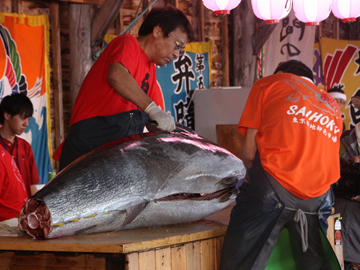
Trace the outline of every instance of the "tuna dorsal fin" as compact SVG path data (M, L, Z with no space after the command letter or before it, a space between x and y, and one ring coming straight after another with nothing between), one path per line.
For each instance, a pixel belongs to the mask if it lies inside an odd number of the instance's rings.
M122 227L123 227L129 224L144 210L146 206L149 202L150 201L145 200L140 203L136 205L129 208L128 207L126 219L122 225Z

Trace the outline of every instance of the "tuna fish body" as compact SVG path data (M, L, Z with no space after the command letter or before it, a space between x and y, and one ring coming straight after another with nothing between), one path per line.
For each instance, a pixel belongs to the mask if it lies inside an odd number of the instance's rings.
M19 227L35 238L40 239L149 227L191 222L204 218L222 209L234 200L237 192L235 185L245 177L245 168L241 160L226 150L189 130L179 129L174 132L147 133L122 139L101 147L83 156L69 165L26 202L19 216Z

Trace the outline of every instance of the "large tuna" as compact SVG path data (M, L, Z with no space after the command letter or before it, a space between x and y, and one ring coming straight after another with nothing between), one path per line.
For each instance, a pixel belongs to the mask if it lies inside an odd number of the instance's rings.
M19 216L19 226L33 237L40 239L148 227L175 224L196 221L221 210L234 200L236 192L235 185L244 178L245 169L241 160L224 149L188 130L180 129L174 132L147 133L119 140L99 148L83 156L64 169L42 189L29 199L24 206Z

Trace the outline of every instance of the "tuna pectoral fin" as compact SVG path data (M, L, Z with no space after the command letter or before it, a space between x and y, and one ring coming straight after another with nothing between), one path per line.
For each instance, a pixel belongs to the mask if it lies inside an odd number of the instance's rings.
M239 191L240 186L243 184L244 180L244 176L242 175L236 175L238 176L233 176L227 177L222 179L218 184L221 184L227 186L229 190L229 192L220 197L220 201L223 202L229 200L230 196L233 195L237 195Z
M149 202L150 201L142 201L142 202L136 205L129 208L128 207L126 219L122 225L122 227L124 227L129 224L144 210L146 206Z
M221 184L231 187L232 186L233 186L238 190L243 183L245 179L245 176L241 175L236 175L238 176L232 176L224 178L218 183Z

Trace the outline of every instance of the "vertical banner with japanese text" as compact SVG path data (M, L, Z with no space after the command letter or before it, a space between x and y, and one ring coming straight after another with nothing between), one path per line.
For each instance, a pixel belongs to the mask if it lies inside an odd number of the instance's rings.
M296 18L293 11L291 11L288 16L280 21L273 31L265 44L264 63L264 76L272 75L274 71L279 63L290 60L298 60L302 62L310 68L313 66L313 53L315 38L315 32L316 28L312 26L307 26Z
M194 115L194 105L192 101L193 96L196 90L210 88L211 60L212 41L210 40L207 42L195 42L187 44L185 48L185 54L167 65L157 68L157 79L163 94L165 105L165 111L171 114L177 122L181 123L190 128L195 130Z
M0 101L5 96L15 93L19 93L29 96L34 108L34 113L29 122L29 125L21 137L28 141L32 147L40 178L41 184L45 184L48 179L48 172L52 172L51 159L52 153L50 129L50 102L49 98L50 84L50 72L48 56L49 52L49 21L46 15L41 15L33 16L22 14L0 13L0 37L1 41L0 48Z
M351 102L351 97L356 96L360 97L360 41L340 40L325 38L320 38L320 45L321 59L323 74L323 81L324 89L327 91L332 88L338 88L344 91L347 97L346 103L342 113L346 129L352 129L356 124L360 122L360 112Z
M313 63L312 68L314 76L314 84L318 86L319 88L324 89L324 83L322 65L321 54L320 45L319 43L315 43L314 46Z

